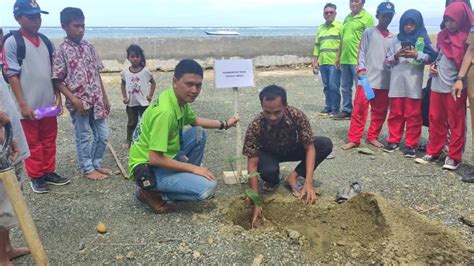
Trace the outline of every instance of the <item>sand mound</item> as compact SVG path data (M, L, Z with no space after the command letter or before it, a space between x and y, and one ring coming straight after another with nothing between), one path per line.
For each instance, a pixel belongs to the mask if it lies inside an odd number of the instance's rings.
M288 198L275 198L264 205L264 215L270 221L267 225L278 230L295 231L301 235L301 242L309 258L315 261L325 263L343 262L366 263L459 263L472 261L472 253L469 252L458 234L442 225L412 211L388 202L380 196L369 193L364 193L340 205L334 203L332 199L320 199L316 205L306 206ZM247 229L251 228L251 207L243 197L230 202L227 217L234 223Z

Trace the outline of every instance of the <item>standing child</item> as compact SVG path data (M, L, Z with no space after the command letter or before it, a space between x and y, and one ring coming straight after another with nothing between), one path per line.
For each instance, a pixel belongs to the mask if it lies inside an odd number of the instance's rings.
M400 19L400 27L398 36L394 40L387 54L386 63L391 69L391 74L389 94L390 102L389 107L390 111L388 121L389 136L384 151L388 152L392 152L399 149L400 142L405 130L405 147L403 153L405 157L414 158L416 155L416 151L421 134L422 125L421 106L421 100L423 77L423 72L426 64L431 63L436 57L436 52L432 47L430 40L423 22L423 18L420 12L411 8L403 14ZM415 48L417 41L422 39L423 51L417 51Z
M56 166L57 117L47 117L40 119L35 119L34 110L41 107L61 105L61 98L59 92L55 92L51 79L51 55L53 48L48 38L38 32L41 25L41 13L48 14L48 12L42 11L35 0L17 0L14 5L14 17L21 27L20 31L16 31L5 40L2 54L3 70L7 77L19 108L21 116L21 122L28 144L31 156L25 162L27 173L31 180L30 184L34 193L45 193L49 192L48 184L57 185L69 184L70 180L55 173Z
M130 62L131 66L121 72L121 90L123 98L123 103L127 105L126 110L128 118L127 129L127 148L129 148L131 143L133 131L134 131L138 123L138 121L151 101L153 97L156 85L155 81L152 74L146 67L146 60L142 48L137 45L130 45L127 49L127 58Z
M30 155L27 142L22 129L20 120L20 116L16 108L15 103L9 90L3 79L0 79L0 142L4 142L1 134L5 132L1 129L6 123L11 122L13 133L13 141L11 145L12 156L11 158L13 166L16 175L19 180L24 176L24 160ZM10 201L6 190L2 180L0 182L0 265L8 265L10 261L17 257L29 254L30 252L28 248L24 247L15 248L11 245L10 236L10 230L18 225L13 208ZM2 50L3 32L0 27L0 51Z
M375 96L371 101L367 100L362 86L358 86L355 94L354 105L348 136L348 143L344 144L341 148L345 150L354 148L359 146L364 130L370 105L371 120L367 135L367 142L372 145L379 148L384 146L377 140L387 115L389 101L388 96L388 89L390 85L390 72L385 68L384 63L386 54L392 43L394 35L388 31L388 27L392 20L395 13L395 9L393 3L389 2L384 2L378 5L376 16L378 20L378 26L367 29L363 32L362 39L359 46L358 63L357 68L359 79L365 76L374 90Z
M430 126L429 142L427 148L427 154L416 162L431 162L438 159L446 142L448 141L448 154L442 169L454 170L458 168L462 157L462 153L465 143L466 112L467 86L466 82L463 82L463 89L453 98L451 94L453 85L458 78L458 73L467 47L466 41L471 28L472 16L472 11L464 2L454 2L447 7L444 14L444 20L445 28L437 35L437 42L440 49L436 63L431 65L431 74L433 75L430 102L429 120ZM447 140L448 127L451 133L449 140Z
M104 179L111 174L111 170L101 166L103 156L106 149L108 134L107 117L110 111L110 105L100 75L103 66L92 44L83 39L85 28L83 11L79 8L67 7L60 12L61 25L67 36L55 52L53 58L53 78L55 85L66 97L66 106L70 113L74 127L77 155L81 171L84 176L92 180Z

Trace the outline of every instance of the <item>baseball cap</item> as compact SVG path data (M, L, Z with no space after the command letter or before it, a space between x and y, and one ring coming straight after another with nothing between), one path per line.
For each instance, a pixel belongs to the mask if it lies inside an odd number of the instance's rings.
M378 5L377 9L377 13L380 14L394 14L395 12L395 7L393 3L386 1L388 2L382 2L382 3Z
M39 5L37 4L36 0L16 0L16 1L14 5L13 12L15 16L20 15L31 15L43 13L44 14L49 14L49 12L41 10Z

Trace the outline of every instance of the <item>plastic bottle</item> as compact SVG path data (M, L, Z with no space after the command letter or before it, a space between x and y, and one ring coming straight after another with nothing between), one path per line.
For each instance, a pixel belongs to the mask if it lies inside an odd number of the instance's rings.
M422 53L424 49L425 45L424 39L423 37L419 37L416 42L415 47L415 49L418 53ZM421 62L415 59L414 61L413 59L413 64L415 65L419 65L423 62Z
M318 68L313 68L314 80L315 81L316 81L320 80L321 76L320 78L320 73Z
M59 106L53 105L54 106L49 106L37 108L34 112L35 119L39 120L44 118L47 117L53 117L58 116L61 110Z
M375 96L374 92L366 76L364 75L363 74L360 78L360 84L362 87L364 91L366 98L369 100L373 99Z

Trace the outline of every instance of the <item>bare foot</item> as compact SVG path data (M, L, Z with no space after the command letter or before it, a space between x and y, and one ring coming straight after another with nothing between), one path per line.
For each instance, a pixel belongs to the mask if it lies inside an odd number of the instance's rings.
M341 146L341 149L346 150L347 150L358 147L360 145L352 142L349 142Z
M24 247L20 247L16 248L12 248L7 250L7 254L10 260L12 260L22 256L28 255L31 253L29 249L30 248Z
M93 171L88 174L84 175L87 178L91 180L101 180L106 178L107 176L95 170Z
M112 170L107 168L96 168L98 169L94 169L98 172L105 175L110 175L112 174Z
M383 144L376 139L372 140L367 140L368 143L378 148L383 148L384 146Z

